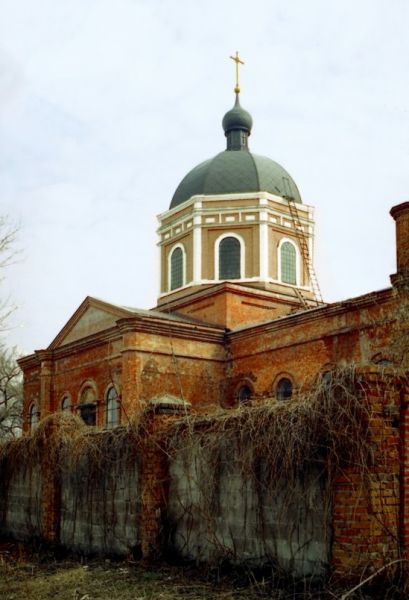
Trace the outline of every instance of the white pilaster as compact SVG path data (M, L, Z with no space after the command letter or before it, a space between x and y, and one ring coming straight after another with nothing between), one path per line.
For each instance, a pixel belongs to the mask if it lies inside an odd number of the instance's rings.
M259 218L260 218L259 233L259 252L260 274L260 279L266 281L268 278L268 257L268 218L267 211L261 210Z
M193 283L198 284L201 282L202 278L202 220L201 216L197 215L193 219Z
M165 286L165 282L162 281L162 274L163 270L162 267L163 253L163 249L160 243L160 235L159 237L159 241L157 244L158 259L159 259L157 264L159 265L158 280L158 288L159 296L164 292L166 288Z

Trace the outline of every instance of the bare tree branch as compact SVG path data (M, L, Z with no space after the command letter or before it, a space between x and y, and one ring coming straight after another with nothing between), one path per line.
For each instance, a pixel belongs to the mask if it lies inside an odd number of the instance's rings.
M23 392L22 385L22 373L16 361L18 357L16 349L8 350L0 346L0 439L7 439L21 435L22 417Z
M4 272L7 267L14 263L18 256L19 252L15 247L15 243L18 229L10 223L7 217L0 215L0 285L4 279ZM14 312L15 308L10 302L10 300L4 298L4 294L1 294L0 307L0 333L6 329L6 322L10 315Z
M6 439L20 435L22 422L22 373L16 361L18 357L16 349L8 350L0 338L0 439ZM16 260L18 253L15 247L17 228L11 225L7 217L0 215L0 285L3 281L5 269ZM0 335L6 330L8 318L15 308L8 299L4 299L4 292L0 301Z

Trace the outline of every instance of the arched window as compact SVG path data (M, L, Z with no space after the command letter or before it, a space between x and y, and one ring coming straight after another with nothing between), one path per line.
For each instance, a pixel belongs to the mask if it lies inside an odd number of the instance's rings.
M331 387L332 382L333 378L333 374L332 371L328 370L321 373L321 382L325 389L326 388L327 389Z
M278 381L276 389L276 396L277 400L287 400L291 398L293 393L293 385L290 379L285 376Z
M92 386L86 386L83 390L81 394L80 401L78 408L80 412L80 415L86 425L92 426L96 426L96 393Z
M240 241L234 237L230 236L222 239L219 245L219 260L218 269L219 279L239 279L241 276L241 248Z
M39 412L37 408L36 404L32 404L29 411L29 426L31 431L33 431L36 427L39 421Z
M184 256L182 248L179 246L172 251L170 258L170 290L173 290L182 287L184 283Z
M71 410L71 401L69 396L67 395L65 395L62 400L61 403L61 410L65 412Z
M250 387L247 385L242 385L239 389L237 394L237 398L240 404L241 403L245 403L250 399L252 395L252 391Z
M112 428L118 425L120 420L120 407L118 399L118 395L116 389L112 385L108 391L106 401L106 424L107 428Z
M394 362L391 358L381 353L377 353L376 355L372 357L371 362L372 362L378 366L382 367L393 366Z
M281 281L285 283L296 285L297 283L296 260L296 251L295 246L290 242L286 241L281 244L280 250Z

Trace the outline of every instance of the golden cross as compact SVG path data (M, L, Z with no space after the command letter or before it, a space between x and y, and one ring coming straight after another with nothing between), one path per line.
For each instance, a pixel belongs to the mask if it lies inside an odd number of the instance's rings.
M236 94L240 93L239 78L239 64L245 65L244 64L244 62L240 59L238 51L236 51L236 55L234 56L230 56L230 57L236 64L236 85L234 89L234 90Z

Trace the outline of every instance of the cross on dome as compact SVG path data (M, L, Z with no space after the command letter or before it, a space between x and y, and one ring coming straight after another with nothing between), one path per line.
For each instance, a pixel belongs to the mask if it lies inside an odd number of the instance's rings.
M239 51L237 49L236 51L236 56L230 56L230 57L236 64L236 85L234 89L234 90L236 94L240 94L239 73L239 65L244 65L244 61L242 61L239 55Z
M239 56L239 52L237 50L235 56L230 56L231 59L235 62L236 68L236 84L234 90L236 94L240 93L239 78L239 64L244 65L245 63L241 59Z

